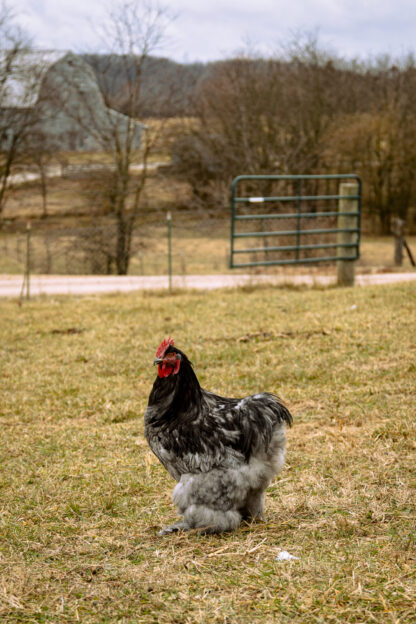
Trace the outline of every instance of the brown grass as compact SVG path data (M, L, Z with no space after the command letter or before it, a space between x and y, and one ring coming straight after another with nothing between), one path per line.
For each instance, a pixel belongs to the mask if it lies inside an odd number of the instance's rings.
M415 583L415 433L414 390L416 384L414 314L416 291L412 283L395 286L322 290L256 289L166 296L157 294L37 300L18 308L14 302L2 302L0 331L2 350L1 389L0 620L6 624L21 622L150 623L212 623L291 622L302 623L414 622ZM158 538L155 531L176 517L170 499L173 482L149 451L143 437L142 416L154 374L151 363L159 339L170 332L192 359L202 385L226 395L240 396L260 390L276 391L288 402L296 421L290 432L287 467L267 491L266 524L244 525L234 534L206 537L191 533ZM300 558L286 563L275 560L281 548Z

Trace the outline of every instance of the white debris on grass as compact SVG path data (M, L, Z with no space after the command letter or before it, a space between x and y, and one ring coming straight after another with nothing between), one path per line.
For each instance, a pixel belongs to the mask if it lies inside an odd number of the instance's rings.
M276 558L277 561L298 560L299 558L289 553L288 551L283 550L281 551L280 551Z

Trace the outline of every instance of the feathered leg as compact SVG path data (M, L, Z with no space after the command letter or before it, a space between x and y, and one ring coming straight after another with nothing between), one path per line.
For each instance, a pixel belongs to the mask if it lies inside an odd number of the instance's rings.
M198 529L206 533L217 533L234 530L238 527L242 519L242 515L240 511L241 502L245 500L249 487L246 477L239 469L230 469L228 470L213 470L207 473L189 474L183 475L173 492L172 499L177 508L179 513L183 515L183 520L160 531L161 535L180 530Z
M265 520L264 513L264 505L265 493L263 488L258 490L250 490L247 497L242 514L244 520Z
M265 491L273 476L279 473L284 464L285 456L285 435L283 426L275 429L269 448L252 457L248 463L239 468L229 469L214 469L206 473L186 474L182 475L173 492L172 499L183 519L171 526L167 527L160 532L161 535L181 530L197 529L205 533L217 533L234 530L238 527L243 519L264 519L263 515Z

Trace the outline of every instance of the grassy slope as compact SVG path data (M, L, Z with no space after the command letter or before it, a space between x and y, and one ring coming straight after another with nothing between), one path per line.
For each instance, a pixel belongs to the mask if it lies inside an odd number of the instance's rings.
M14 302L1 302L1 347L0 460L0 621L5 622L245 623L258 622L414 622L415 575L415 447L414 390L416 383L414 314L416 299L414 284L396 286L308 291L270 289L209 294L139 295L76 299L44 299L18 308ZM190 355L203 386L227 395L243 395L260 390L275 391L287 401L295 416L295 426L290 430L287 468L269 488L266 507L267 523L244 527L230 535L205 537L192 533L158 539L155 530L176 518L169 496L174 483L148 451L143 435L142 416L153 379L152 357L161 337L173 332L178 345ZM276 562L280 548L298 556L299 561Z

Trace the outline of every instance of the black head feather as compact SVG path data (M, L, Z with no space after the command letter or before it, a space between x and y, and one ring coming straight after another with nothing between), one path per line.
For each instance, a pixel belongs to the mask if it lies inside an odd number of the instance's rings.
M202 395L202 390L193 369L192 364L184 352L174 346L170 345L166 350L165 355L171 353L175 353L180 355L180 367L177 374L171 374L166 377L157 377L155 381L149 397L149 407L157 403L161 412L165 418L170 420L179 416L183 416L200 408Z

